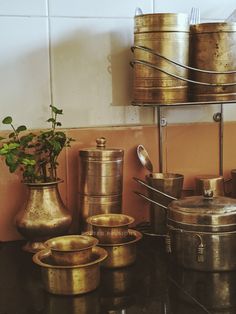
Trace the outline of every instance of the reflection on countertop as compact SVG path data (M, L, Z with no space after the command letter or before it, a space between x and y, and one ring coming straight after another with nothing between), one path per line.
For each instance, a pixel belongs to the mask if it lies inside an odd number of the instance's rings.
M32 263L32 255L21 250L22 241L4 243L1 247L0 252L0 314L71 314L174 314L202 314L206 313L217 314L236 314L236 272L199 272L181 268L169 262L164 247L164 242L162 238L152 238L144 237L138 247L138 258L134 265L125 268L113 269L102 269L101 276L101 282L99 288L93 292L77 296L58 296L47 293L43 289L41 278L40 269Z

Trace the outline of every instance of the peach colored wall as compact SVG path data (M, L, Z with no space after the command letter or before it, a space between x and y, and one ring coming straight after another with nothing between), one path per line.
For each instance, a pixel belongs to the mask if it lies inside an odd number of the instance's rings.
M71 232L77 232L78 228L77 202L78 194L78 151L83 148L88 147L94 147L96 138L102 136L106 137L107 141L107 147L123 148L125 152L124 165L123 212L135 217L137 223L148 219L148 208L149 204L144 200L135 195L132 191L137 190L145 193L145 189L133 180L132 177L136 176L143 179L148 172L143 168L138 160L136 153L136 148L138 144L143 144L146 148L154 165L155 170L158 171L158 166L157 131L156 126L135 126L133 127L117 127L97 128L75 129L67 130L68 135L75 139L71 148L65 150L60 157L60 165L59 174L64 180L60 187L61 194L64 201L67 206L74 214L74 220ZM164 171L183 173L185 177L184 189L194 189L194 176L201 174L218 174L218 127L216 123L189 124L171 125L163 130L165 140L164 149ZM0 159L0 240L4 241L21 238L14 226L14 218L22 203L25 200L27 191L17 175L13 174L9 174L3 160ZM236 123L225 123L224 158L224 173L225 177L229 177L230 170L236 167L236 144L235 146Z

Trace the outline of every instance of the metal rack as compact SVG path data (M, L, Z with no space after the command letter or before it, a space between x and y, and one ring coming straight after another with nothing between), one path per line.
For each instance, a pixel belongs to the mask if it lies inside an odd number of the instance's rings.
M206 106L220 104L220 111L215 113L213 116L214 121L219 123L219 160L219 175L223 175L223 152L224 130L224 104L229 103L236 103L236 100L225 100L223 101L209 101L201 102L203 101L193 102L188 102L169 104L151 104L131 102L133 106L152 107L156 109L157 117L158 142L159 154L159 172L163 172L163 133L162 129L165 125L165 121L163 121L162 112L162 108L180 107L187 106Z

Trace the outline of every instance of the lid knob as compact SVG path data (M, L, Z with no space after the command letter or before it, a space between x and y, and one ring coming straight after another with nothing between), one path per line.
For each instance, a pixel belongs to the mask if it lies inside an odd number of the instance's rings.
M105 148L106 140L104 137L101 137L96 139L97 147L98 148Z
M214 190L206 189L203 191L203 195L205 199L212 199L214 194L213 191Z

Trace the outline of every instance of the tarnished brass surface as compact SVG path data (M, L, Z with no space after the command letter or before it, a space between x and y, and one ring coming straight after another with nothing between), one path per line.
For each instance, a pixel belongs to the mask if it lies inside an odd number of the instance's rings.
M51 250L51 256L53 261L58 265L75 265L84 264L90 262L92 258L92 248L98 244L98 240L92 236L78 235L66 235L68 236L63 236L50 239L45 242L45 246Z
M184 305L186 301L186 303L194 305L194 301L182 292L185 291L194 298L201 304L205 306L212 314L217 313L226 314L231 313L235 313L236 301L235 295L236 291L236 272L201 272L192 270L188 270L181 267L173 267L175 268L170 270L170 275L173 280L182 288L180 289L175 289L174 293L177 299L178 303ZM191 312L179 311L178 313L193 313ZM172 298L172 291L170 291L171 295Z
M132 264L135 262L137 253L137 242L142 239L142 234L139 232L135 230L129 229L129 238L127 242L118 244L100 244L99 242L99 246L104 248L108 252L108 256L106 260L103 261L102 266L108 268L113 268L124 267Z
M231 197L236 198L236 169L232 169L231 172L232 184L231 193Z
M185 65L188 65L189 43L189 30L188 15L179 13L158 13L154 14L138 15L134 18L135 25L134 30L134 45L147 47L164 56ZM188 98L188 91L186 82L174 78L164 73L141 64L134 64L134 77L133 98L134 102L149 103L164 103L185 102ZM187 78L188 76L188 70L177 66L165 60L146 51L134 49L134 59L146 61L163 69L171 73Z
M146 180L150 186L167 194L180 199L183 187L184 177L182 174L166 173L153 173L146 176ZM151 232L158 234L166 234L166 221L167 211L155 204L150 203L150 214ZM149 197L153 200L163 205L167 206L170 204L171 200L161 194L148 189Z
M226 197L215 197L211 199L207 199L201 196L193 196L191 197L186 197L176 201L171 202L168 209L168 217L167 217L169 224L187 230L191 230L207 232L215 232L236 231L236 203L234 199Z
M120 195L97 196L83 195L79 194L78 196L78 200L79 208L81 209L80 213L81 223L81 230L84 231L91 230L90 225L88 225L86 221L88 217L100 214L105 214L114 213L118 214L121 213L122 207L122 195Z
M80 173L79 178L79 193L83 195L99 196L116 195L121 195L123 186L123 158L124 152L122 149L118 149L106 148L105 143L106 142L104 138L98 138L97 141L97 147L80 150L79 155L79 169Z
M114 244L126 242L128 237L129 237L128 226L134 222L134 218L123 214L102 214L100 215L92 216L87 219L87 223L92 226L92 235L98 239L100 244Z
M59 266L54 263L51 258L51 253L49 249L38 252L33 256L33 261L41 267L42 277L43 282L45 290L53 294L68 295L82 294L96 289L100 282L100 264L107 256L107 251L99 247L94 247L92 250L93 257L91 262L86 264L77 265L71 266Z
M191 26L190 49L190 58L191 66L205 70L218 71L227 71L236 70L236 23L203 23ZM191 98L196 101L230 100L236 99L236 86L204 86L195 84L191 84ZM197 81L215 83L229 83L236 82L236 73L228 74L210 74L199 72L191 71L191 78Z
M58 189L58 182L51 182L42 184L30 183L27 184L28 190L28 197L26 202L16 217L16 225L18 230L24 237L30 241L26 246L25 249L32 252L42 249L44 241L51 237L63 235L67 232L72 221L71 214L66 208L61 199Z
M207 175L203 175L201 176L197 176L195 179L195 194L198 195L202 195L204 194L204 190L212 190L214 196L224 196L224 178L221 176Z

